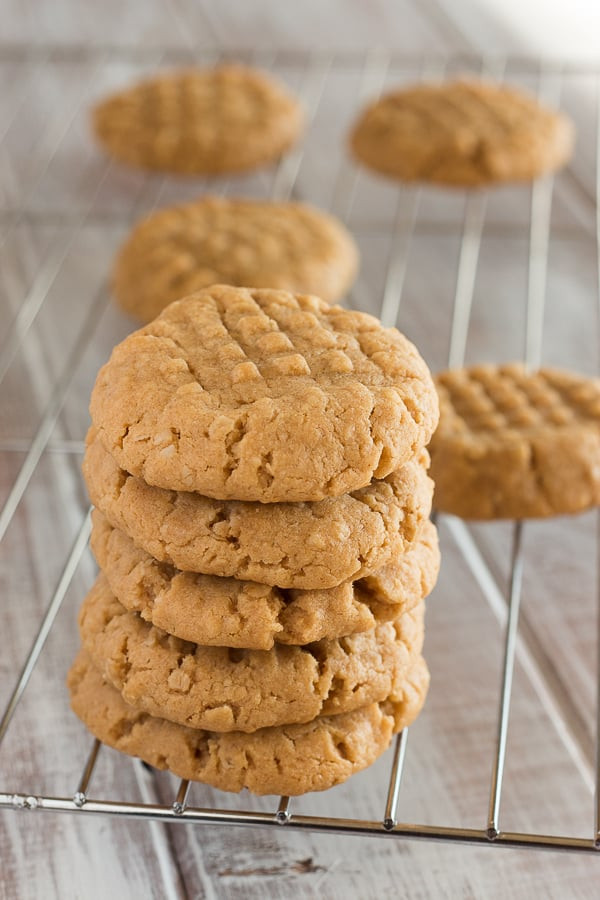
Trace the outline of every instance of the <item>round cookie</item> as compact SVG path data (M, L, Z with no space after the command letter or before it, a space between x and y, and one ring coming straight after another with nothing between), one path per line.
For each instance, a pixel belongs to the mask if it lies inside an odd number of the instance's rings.
M350 138L351 148L358 160L379 173L406 181L421 181L453 186L475 187L493 183L530 180L561 167L571 158L574 141L574 127L565 115L543 107L532 97L520 90L485 82L460 80L437 84L420 84L388 93L365 110L353 128Z
M185 174L217 174L249 170L277 160L298 138L303 127L304 116L300 105L281 84L259 70L238 64L229 64L207 69L188 69L160 74L111 96L96 106L93 112L93 128L96 136L108 152L121 161L140 168Z
M126 704L117 690L105 681L82 651L69 671L68 682L73 710L97 738L109 746L142 759L159 769L167 769L182 778L203 782L222 790L237 792L245 788L258 795L271 794L294 796L335 786L372 763L388 748L392 734L412 724L422 708L428 690L429 674L421 656L408 673L394 700L371 704L353 712L330 717L320 717L308 723L261 729L251 734L235 732L224 734L197 730L153 717Z
M135 545L125 533L112 527L98 509L93 512L92 549L113 594L125 608L139 613L144 620L181 639L206 646L221 646L268 650L276 643L301 645L367 631L413 608L432 591L439 568L439 553L436 530L432 523L426 522L410 549L373 576L357 582L345 582L336 588L308 591L280 589L258 583L180 571L157 560Z
M132 706L183 725L217 731L254 731L263 727L309 721L319 715L332 715L351 711L389 696L421 651L423 640L424 603L397 619L366 633L300 647L279 645L268 651L205 647L177 639L143 621L140 616L124 609L111 593L104 576L100 575L81 607L79 621L82 643L97 667Z
M152 321L168 304L214 283L281 289L315 294L330 302L341 299L354 279L358 264L358 250L349 232L333 216L299 203L279 203L208 196L193 202L165 209L153 214L136 226L119 253L113 274L113 288L118 304L127 312L145 322Z
M328 305L315 297L272 290L252 290L216 285L170 305L157 319L119 344L97 376L89 408L100 439L122 468L150 484L171 490L196 491L215 498L268 502L304 502L339 496L392 473L428 443L438 419L437 397L430 373L415 347L394 328L385 329L373 316Z
M181 570L228 577L287 588L311 589L332 588L345 581L374 574L397 554L403 553L413 543L430 511L433 485L426 472L428 456L426 451L387 478L345 496L311 503L262 504L239 501L217 501L196 493L168 491L154 487L120 469L91 428L82 468L92 503L102 511L113 527L119 528L150 555Z
M440 422L430 446L432 460L431 473L435 481L435 504L438 509L470 519L481 519L542 517L578 512L600 504L600 380L548 368L529 373L519 363L498 366L484 365L443 372L437 378L441 410Z

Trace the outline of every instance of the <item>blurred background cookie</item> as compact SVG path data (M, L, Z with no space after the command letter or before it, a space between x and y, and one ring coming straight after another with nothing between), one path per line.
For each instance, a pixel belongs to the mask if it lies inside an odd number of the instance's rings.
M440 398L440 423L431 443L431 475L435 482L435 505L439 510L474 519L543 517L578 512L600 503L600 380L549 368L529 373L520 363L500 366L478 366L444 372L435 378Z
M564 114L542 107L536 99L519 90L486 82L461 80L440 84L422 84L388 93L365 110L353 128L350 138L351 149L359 161L379 173L405 181L423 181L464 187L503 182L530 180L561 167L569 160L573 149L574 131L571 121Z
M201 288L220 283L242 286L267 287L316 294L330 303L340 299L352 285L358 266L358 250L349 232L331 215L302 204L221 198L209 195L194 202L167 208L150 216L137 225L121 250L114 269L113 286L117 302L127 312L143 321L151 321L168 304Z
M214 174L249 170L276 160L297 140L302 130L304 118L300 103L271 76L253 68L237 64L225 64L214 68L181 70L158 75L115 94L96 106L93 115L93 127L96 135L107 151L122 161L143 168L185 174Z

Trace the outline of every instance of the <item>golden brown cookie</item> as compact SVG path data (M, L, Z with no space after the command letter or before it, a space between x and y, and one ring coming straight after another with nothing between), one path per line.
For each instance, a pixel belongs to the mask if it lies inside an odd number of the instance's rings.
M367 633L311 644L303 647L278 645L267 651L202 646L180 640L145 622L138 614L127 611L111 593L105 578L101 574L80 609L79 620L82 643L97 667L130 704L146 712L192 727L221 731L254 731L262 727L310 721L317 716L348 712L391 695L422 649L424 604Z
M143 168L185 174L215 174L248 170L276 160L299 138L304 118L301 107L283 86L261 71L239 64L228 64L206 69L188 69L160 74L111 96L95 107L93 114L94 132L107 151L123 162Z
M99 373L92 394L90 411L101 441L123 469L151 484L171 490L194 491L217 498L269 502L313 501L342 495L392 473L429 441L438 419L437 397L429 371L414 346L394 328L384 329L373 316L328 305L315 297L278 291L213 286L169 306L156 320L120 343Z
M412 544L430 511L433 485L425 472L429 459L426 451L387 478L345 496L311 503L264 504L239 501L217 501L195 493L169 491L151 486L121 470L106 451L91 428L82 469L91 499L113 526L122 530L150 555L181 570L248 580L286 588L312 589L334 587L344 581L373 574Z
M91 543L94 554L114 595L125 608L139 613L144 620L181 639L203 645L268 650L276 643L297 645L364 632L413 608L433 590L439 567L439 551L435 527L427 521L410 549L370 578L323 590L284 590L253 582L180 571L155 559L136 545L125 533L112 527L99 510L94 510Z
M541 517L578 512L600 503L600 381L564 371L548 369L528 373L519 363L498 366L484 365L444 372L437 377L441 414L439 426L430 445L432 460L431 472L435 482L435 504L438 509L467 518L480 519Z
M137 225L119 253L113 275L113 285L117 302L126 311L146 323L158 315L167 305L200 289L217 283L282 289L316 294L329 302L339 300L351 285L358 265L358 251L352 237L340 222L324 212L299 203L277 203L210 196L156 212Z
M359 160L377 172L406 181L423 181L455 186L477 186L499 182L530 180L561 167L571 158L574 141L574 127L565 115L543 107L532 97L520 90L491 83L461 80L437 84L422 84L394 91L384 96L366 109L355 124L350 139L353 152Z
M68 682L73 710L96 737L106 744L130 755L138 756L154 767L169 770L182 778L204 782L222 790L236 792L246 788L256 794L272 794L293 796L334 786L373 763L389 745L392 733L410 725L420 712L427 693L430 675L421 656L408 673L394 700L371 704L350 713L316 719L308 723L261 729L251 734L235 732L224 734L197 730L153 717L126 704L117 690L105 681L85 653L81 651L69 673Z

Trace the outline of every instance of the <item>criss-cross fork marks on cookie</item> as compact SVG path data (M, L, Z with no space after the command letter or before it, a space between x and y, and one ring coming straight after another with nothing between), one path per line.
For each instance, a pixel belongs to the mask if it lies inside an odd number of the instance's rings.
M200 295L207 305L197 317L187 316L185 306L178 317L175 310L163 327L161 320L153 323L152 334L172 340L199 386L235 406L242 406L249 401L285 392L287 385L281 379L285 376L309 376L322 392L340 375L352 374L364 384L375 386L386 383L399 370L393 359L385 359L386 342L377 319L366 313L351 313L338 307L330 308L314 296L288 294L282 291L236 291L234 303L226 289L215 288Z
M600 381L582 379L560 371L545 369L530 374L519 363L501 366L480 366L443 373L437 378L438 389L445 402L444 419L448 426L452 416L452 428L478 433L511 428L520 430L567 427L577 423L600 421Z
M162 74L109 97L95 108L93 119L95 133L103 145L117 158L139 167L192 174L197 173L216 174L222 172L247 170L277 159L298 138L303 126L304 115L299 103L272 77L248 66L229 64L209 69L188 69Z
M500 366L477 366L467 369L450 370L437 376L441 412L439 425L430 445L432 461L431 473L435 483L435 505L441 510L474 519L539 517L579 512L600 503L600 381L565 371L545 369L530 373L518 363Z

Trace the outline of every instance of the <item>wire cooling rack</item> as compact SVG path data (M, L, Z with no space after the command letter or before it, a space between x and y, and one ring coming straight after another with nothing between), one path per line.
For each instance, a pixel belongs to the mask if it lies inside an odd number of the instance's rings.
M255 194L281 200L296 197L326 205L368 239L363 261L369 263L368 240L375 235L385 242L382 285L373 286L366 272L348 302L380 313L385 325L400 323L408 276L424 233L428 230L457 237L455 269L443 277L455 279L446 347L437 362L459 367L468 355L472 316L484 229L522 233L527 255L521 354L529 367L539 366L542 355L552 229L571 231L595 246L595 273L600 279L600 222L595 195L590 197L581 171L569 173L571 190L588 201L587 214L552 223L553 177L548 177L508 195L508 215L490 216L491 193L474 192L464 197L463 216L457 221L455 211L437 217L437 203L445 210L442 194L378 183L341 155L333 170L321 171L309 144L290 153L270 175L253 176L248 183ZM60 226L59 236L34 261L34 280L16 305L7 304L7 324L0 347L0 383L10 377L12 366L21 363L32 378L32 396L44 397L30 435L7 437L0 444L3 458L14 460L13 473L0 514L0 541L5 539L45 454L70 462L81 454L83 433L73 436L59 428L66 400L81 362L95 342L108 299L104 281L89 283L90 302L69 352L47 392L39 382L39 359L26 341L62 274L70 248L84 226L97 226L101 235L116 227L121 233L145 211L194 193L173 180L135 174L137 190L120 196L123 177L108 160L93 163L94 181L81 196L53 191L53 176L62 157L75 166L78 161L67 154L75 125L84 113L90 95L83 88L60 113L47 117L41 134L36 134L34 161L25 184L7 190L0 211L1 240L6 243L18 227ZM72 778L72 794L62 797L0 783L0 809L68 812L77 816L108 815L191 824L235 825L373 836L395 841L410 838L499 846L594 852L600 848L600 759L596 748L593 834L575 837L503 830L500 818L515 660L520 647L524 665L574 757L579 753L519 628L525 523L513 524L509 585L502 596L470 530L461 522L444 516L444 523L464 552L467 565L496 600L496 615L505 622L497 724L487 810L482 810L481 827L469 828L401 821L397 813L409 740L407 729L396 738L380 817L368 819L303 814L295 811L295 802L284 796L268 811L193 806L188 781L180 781L169 804L122 798L94 799L91 781L104 748L92 740L87 759L81 759L81 774ZM386 83L415 77L438 76L464 69L496 77L524 78L546 102L563 103L565 84L580 92L577 100L589 110L595 101L598 75L595 71L515 59L413 59L375 52L360 56L244 54L252 62L281 69L293 80L314 124L323 115L322 100L332 83L351 71L355 107L378 94ZM90 79L106 71L116 72L115 81L126 80L160 64L187 60L177 51L42 49L30 51L15 49L0 62L26 68L85 64ZM79 521L74 541L0 720L0 745L4 742L87 548L90 528L89 511ZM16 93L0 138L4 161L11 162L10 131L32 88L28 82ZM597 303L598 283L595 279L586 287L593 306ZM216 190L231 193L232 182L218 181ZM64 500L73 515L80 514L72 496ZM310 179L300 177L306 168L312 174L316 192L311 196ZM217 54L204 54L206 63L217 60ZM118 68L126 63L128 78Z

